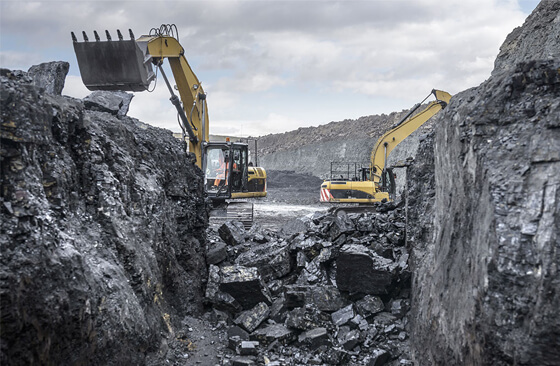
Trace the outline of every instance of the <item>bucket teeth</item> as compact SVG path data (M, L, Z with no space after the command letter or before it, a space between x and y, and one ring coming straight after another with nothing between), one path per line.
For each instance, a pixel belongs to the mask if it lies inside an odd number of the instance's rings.
M135 37L131 29L129 29L129 33L131 40L135 40Z
M120 30L118 28L117 31L118 40L122 41L124 38ZM107 41L112 41L112 38L108 30L105 30L105 34L107 39ZM82 35L84 40L84 42L89 42L89 39L85 31L82 31ZM94 37L97 42L101 41L101 40L97 32L94 29L93 34L94 32ZM74 32L71 32L71 34L73 42L78 42L78 40ZM130 29L129 30L131 40L134 40L134 35Z

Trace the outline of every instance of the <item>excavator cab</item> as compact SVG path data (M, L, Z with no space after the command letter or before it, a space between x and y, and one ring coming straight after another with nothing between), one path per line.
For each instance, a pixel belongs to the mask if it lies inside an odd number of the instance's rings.
M232 219L240 221L248 228L252 225L253 217L253 207L252 203L241 201L229 201L229 199L256 197L260 196L259 193L249 191L248 177L250 168L248 162L248 144L227 142L212 142L206 143L203 165L205 188L208 196L212 202L213 208L210 214L210 222L220 223ZM262 196L266 196L266 190L263 189Z
M227 142L211 142L206 144L205 151L205 159L203 169L205 172L205 187L209 197L213 199L228 199L234 197L238 194L248 192L248 148L247 144Z

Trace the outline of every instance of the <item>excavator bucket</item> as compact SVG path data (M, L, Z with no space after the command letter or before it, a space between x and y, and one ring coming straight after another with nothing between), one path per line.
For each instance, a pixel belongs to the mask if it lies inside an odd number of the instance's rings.
M147 51L147 44L135 41L133 33L129 30L131 40L123 40L121 33L117 29L118 40L112 40L110 34L106 31L107 41L100 41L98 34L94 31L95 40L90 41L83 31L84 42L79 42L72 31L72 37L75 51L82 79L86 87L90 90L146 91L155 76L151 64L151 58Z

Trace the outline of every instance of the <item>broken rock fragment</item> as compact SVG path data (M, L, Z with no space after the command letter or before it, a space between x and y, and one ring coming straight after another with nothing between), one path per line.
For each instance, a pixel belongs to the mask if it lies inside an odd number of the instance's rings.
M257 355L257 347L259 346L259 342L253 341L242 341L238 349L238 353L241 355Z
M383 311L385 307L383 302L380 297L370 295L366 295L355 303L358 311L361 315L367 318Z
M245 330L238 326L233 326L228 329L227 333L228 339L235 337L237 337L240 341L242 340L244 341L249 340L249 333L245 331Z
M62 61L54 61L32 66L28 69L28 74L33 80L33 84L44 89L46 93L57 95L61 95L63 89L65 84L65 79L69 70L69 63Z
M345 302L337 288L332 285L319 285L315 286L307 285L290 285L285 287L285 307L292 308L301 307L307 305L312 305L316 307L321 311L330 312L338 310L345 305Z
M99 90L93 92L83 99L85 107L90 110L110 113L118 117L123 117L127 114L133 94L122 91L103 91Z
M352 293L360 293L376 295L388 294L391 291L393 284L397 277L396 268L396 264L391 260L381 257L362 245L356 244L346 244L341 248L337 261L337 271L336 282L340 290Z
M244 328L249 332L253 332L268 316L270 312L269 306L265 303L261 302L251 309L245 311L241 313L234 319L234 323Z
M306 303L313 303L321 311L329 312L337 310L344 306L345 302L341 295L339 291L335 286L331 285L324 285L322 286L310 286L309 290L306 294Z
M287 327L304 331L312 329L321 327L330 321L330 317L326 314L321 312L316 308L311 306L309 306L302 308L297 308L287 313L285 324Z
M353 304L351 304L331 314L332 321L334 325L340 326L346 324L357 315L356 314Z
M360 331L356 329L351 330L348 326L344 326L340 328L337 338L339 344L343 346L347 351L351 350L359 344L361 335Z
M372 357L369 362L367 366L382 366L386 364L389 360L391 356L390 353L384 350L380 349L375 349L372 353Z
M265 281L272 279L279 278L284 276L291 272L292 268L292 262L287 244L276 242L263 245L255 245L248 251L241 254L236 258L236 263L248 267L256 267L259 271Z
M335 218L330 230L331 240L334 241L338 238L343 234L350 232L352 232L356 229L354 224L348 215L344 211L340 211Z
M218 233L220 237L227 245L234 246L242 244L245 242L245 229L242 223L236 220L232 220L225 223L218 229Z
M218 243L213 243L209 245L206 255L206 258L207 264L211 265L213 264L217 264L225 260L227 256L226 245L222 242L216 242Z
M329 345L330 342L327 329L323 327L318 327L320 328L315 328L307 331L303 333L299 336L299 342L305 345L311 349L316 349L324 345Z
M256 365L256 362L250 358L246 357L237 357L232 360L232 366L251 366Z
M296 337L294 332L282 324L274 324L268 326L264 328L258 329L250 334L250 339L258 341L265 346L269 345L276 341L283 345L286 345L294 341Z
M220 269L221 275L219 289L224 292L230 295L241 305L243 309L247 310L252 308L259 303L264 302L269 305L272 304L271 296L260 275L256 267L246 267L237 265L227 266Z
M221 275L221 271L219 267L214 265L210 265L209 269L208 282L205 295L206 299L213 304L215 308L226 311L235 312L242 310L241 306L234 297L227 293L220 290L220 286L222 279Z

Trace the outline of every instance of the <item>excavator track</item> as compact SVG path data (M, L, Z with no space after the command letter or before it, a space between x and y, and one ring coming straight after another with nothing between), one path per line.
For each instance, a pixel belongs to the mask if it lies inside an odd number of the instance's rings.
M231 201L224 204L211 210L209 220L210 225L220 225L226 222L234 220L240 221L244 226L246 230L251 229L253 222L253 203L244 201L240 202L236 201L235 202Z

